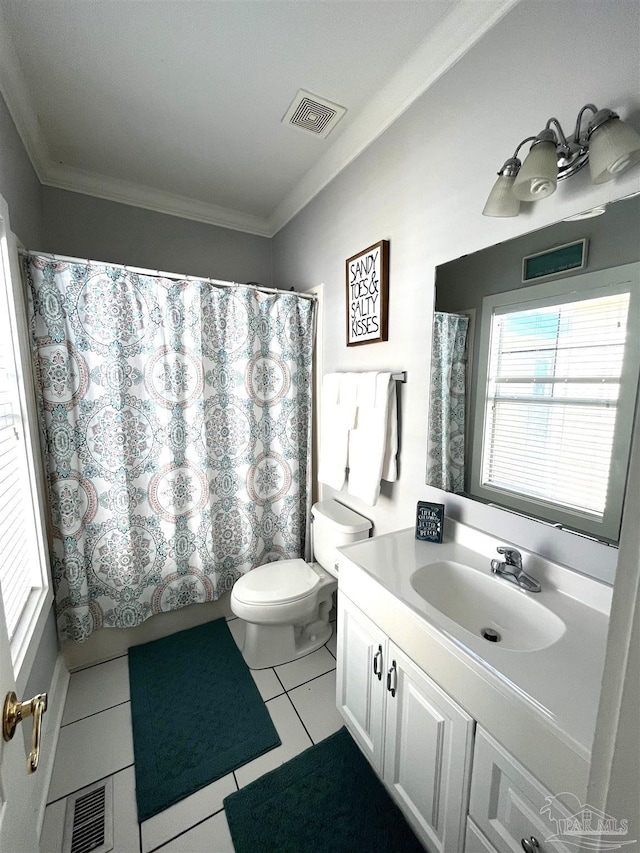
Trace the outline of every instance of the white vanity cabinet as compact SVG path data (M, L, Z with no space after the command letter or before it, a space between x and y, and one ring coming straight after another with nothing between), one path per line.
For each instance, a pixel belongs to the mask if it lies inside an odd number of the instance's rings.
M351 732L418 834L433 853L463 853L474 721L346 596L341 593L338 609L337 704Z

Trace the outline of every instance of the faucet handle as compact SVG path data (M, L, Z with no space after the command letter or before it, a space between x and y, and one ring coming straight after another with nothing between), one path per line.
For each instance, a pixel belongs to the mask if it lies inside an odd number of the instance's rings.
M506 563L517 568L522 568L522 558L521 554L517 549L505 546L500 546L496 548L498 553L505 556Z

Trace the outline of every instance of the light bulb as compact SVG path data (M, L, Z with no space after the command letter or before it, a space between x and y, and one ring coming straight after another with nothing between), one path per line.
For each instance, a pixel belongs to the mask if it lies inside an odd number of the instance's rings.
M533 144L514 183L513 190L516 197L523 201L535 201L549 196L555 191L557 184L557 156L555 143L549 140L542 140Z
M614 115L591 131L589 138L589 160L592 179L595 184L607 182L631 166L640 162L640 135Z

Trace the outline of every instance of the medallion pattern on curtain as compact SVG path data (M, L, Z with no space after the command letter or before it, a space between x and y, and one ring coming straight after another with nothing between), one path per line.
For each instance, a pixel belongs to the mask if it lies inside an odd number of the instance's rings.
M311 396L314 302L291 293L265 294L245 286L221 287L206 281L178 281L88 262L67 263L38 256L24 258L24 272L30 295L30 322L43 445L53 527L52 562L59 636L80 642L102 626L132 627L154 614L218 598L243 573L266 561L304 556L310 501Z
M455 493L464 491L465 432L466 402L466 341L469 318L465 316L436 312L434 316L429 415L427 447L427 469L426 484Z

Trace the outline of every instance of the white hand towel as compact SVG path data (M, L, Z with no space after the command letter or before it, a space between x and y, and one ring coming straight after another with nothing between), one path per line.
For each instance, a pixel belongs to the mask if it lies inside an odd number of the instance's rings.
M342 373L338 375L340 379L339 398L339 405L340 409L339 414L345 426L349 430L355 427L357 408L357 399L359 383L359 374L355 373Z
M395 384L391 379L391 373L361 373L358 389L358 406L356 427L349 433L349 451L348 455L349 469L348 493L372 506L377 502L380 490L380 482L384 474L391 479L395 479L396 475L395 463L397 451L397 415L395 403ZM393 392L389 389L393 385Z
M396 381L391 379L388 384L387 391L388 397L386 430L385 433L385 449L382 470L381 479L390 482L395 482L397 478L398 427L397 406L397 388Z
M341 388L343 374L329 373L323 377L321 397L321 428L318 473L318 480L337 490L342 489L346 478L349 430L355 418L355 388L353 396L353 404L351 408L345 402L341 402Z
M377 383L378 376L381 375L376 372L367 372L369 373L354 374L357 378L357 393L356 398L358 407L367 410L371 409L376 405Z

